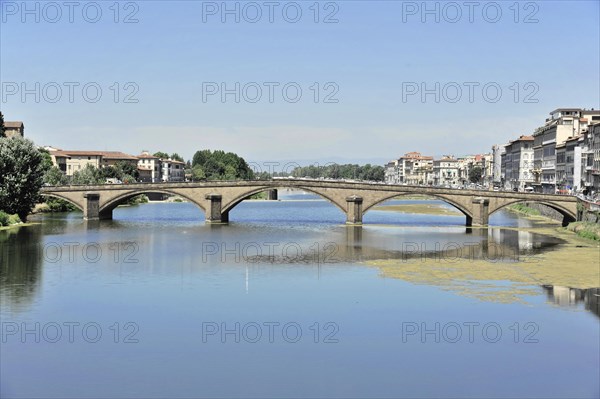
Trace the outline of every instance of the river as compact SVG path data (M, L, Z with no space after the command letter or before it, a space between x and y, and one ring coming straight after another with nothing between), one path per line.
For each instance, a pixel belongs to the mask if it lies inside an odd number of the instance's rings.
M600 326L597 285L592 284L598 260L587 255L573 266L591 268L591 276L569 288L574 272L553 278L551 261L570 240L551 233L558 225L527 219L504 210L492 215L489 229L465 228L463 215L433 215L372 210L365 215L363 227L345 227L345 215L334 206L311 195L283 192L279 201L245 201L230 212L230 225L205 225L202 211L189 203L153 203L115 209L112 221L84 222L80 213L34 216L35 225L0 232L0 317L2 328L0 359L0 397L146 397L599 397ZM424 200L388 201L388 205L423 204ZM572 247L593 250L598 246L580 241Z

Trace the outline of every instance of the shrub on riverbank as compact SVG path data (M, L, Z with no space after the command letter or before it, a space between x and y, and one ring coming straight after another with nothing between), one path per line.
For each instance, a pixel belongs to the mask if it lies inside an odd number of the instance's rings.
M18 215L11 215L3 211L0 211L0 226L3 227L12 225L22 223L22 222Z
M596 241L600 241L600 225L595 223L583 222L574 222L567 225L567 230L571 231L575 233L580 237Z
M136 196L127 201L127 204L130 205L136 205L140 204L147 203L149 202L149 198L146 195L142 194L137 196Z
M529 207L524 204L520 203L516 204L514 204L507 207L512 211L524 214L530 216L539 216L542 214L539 210Z

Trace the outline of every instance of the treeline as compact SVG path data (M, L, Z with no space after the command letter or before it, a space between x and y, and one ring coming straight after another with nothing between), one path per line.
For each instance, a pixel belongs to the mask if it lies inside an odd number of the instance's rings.
M255 178L253 170L249 166L243 158L234 153L218 150L214 151L208 150L202 150L195 153L192 160L192 180L196 181L205 180L243 180Z
M384 169L382 166L367 164L362 166L355 164L331 164L320 166L314 165L303 167L298 167L294 168L291 174L294 177L324 178L337 179L348 179L374 181L383 181L385 176ZM278 174L283 177L287 177L282 174Z

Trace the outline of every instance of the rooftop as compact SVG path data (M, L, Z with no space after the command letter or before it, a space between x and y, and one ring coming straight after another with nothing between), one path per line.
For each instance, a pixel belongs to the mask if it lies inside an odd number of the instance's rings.
M22 121L5 121L4 124L5 128L22 128L24 125Z

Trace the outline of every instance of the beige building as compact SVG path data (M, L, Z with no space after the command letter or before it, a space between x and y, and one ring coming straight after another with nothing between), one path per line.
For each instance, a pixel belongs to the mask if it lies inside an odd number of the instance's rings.
M160 158L150 154L148 151L142 151L142 154L138 156L138 170L140 174L140 179L144 182L149 182L153 183L162 181L162 164Z
M533 170L534 176L534 187L537 192L548 193L556 193L559 188L557 186L557 160L556 147L562 145L567 139L578 137L591 125L600 122L600 111L596 110L587 110L579 108L560 108L550 112L550 118L546 119L544 126L537 128L533 135L534 139L534 166ZM564 186L559 181L558 186ZM559 173L563 173L559 167Z
M524 191L526 187L530 187L534 180L534 176L532 172L533 166L534 154L533 147L534 137L522 135L517 139L509 142L505 147L505 151L503 155L502 172L504 179L504 189L510 190Z
M433 161L433 184L437 186L449 186L447 187L457 186L459 182L459 171L458 160L450 156L446 156L441 159Z
M429 156L424 156L417 152L409 152L398 159L390 162L386 165L385 176L386 183L393 184L406 184L410 185L429 184L433 184L433 157Z
M24 137L24 126L23 122L19 121L5 121L4 125L5 127L5 134L7 138L11 138L17 136Z
M50 147L46 147L50 154L54 165L56 166L68 176L72 176L74 172L84 169L88 164L98 168L113 166L120 161L128 162L137 166L137 157L120 152L112 151L79 151L63 150Z

